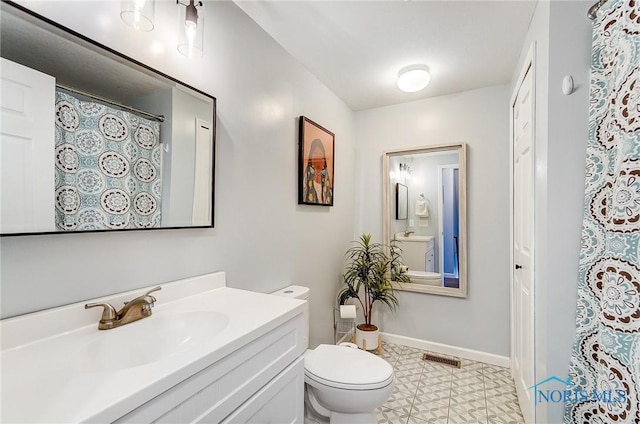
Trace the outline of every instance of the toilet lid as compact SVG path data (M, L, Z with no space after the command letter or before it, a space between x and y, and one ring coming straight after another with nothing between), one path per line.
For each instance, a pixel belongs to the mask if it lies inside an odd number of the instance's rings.
M305 373L307 377L329 386L354 390L368 390L388 386L393 380L393 367L386 361L369 352L344 346L322 344L305 356Z

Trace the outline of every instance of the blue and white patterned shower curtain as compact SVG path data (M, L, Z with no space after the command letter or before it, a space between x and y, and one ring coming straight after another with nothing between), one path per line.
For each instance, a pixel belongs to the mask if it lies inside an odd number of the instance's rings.
M161 215L161 153L159 140L160 130L159 123L97 103L82 101L59 90L56 94L55 164L56 168L55 183L56 229L62 231L160 227Z
M590 97L590 121L586 171L586 186L579 275L577 313L577 331L570 364L570 391L584 394L565 404L565 423L640 423L640 55L640 3L636 0L609 0L600 10L594 26Z

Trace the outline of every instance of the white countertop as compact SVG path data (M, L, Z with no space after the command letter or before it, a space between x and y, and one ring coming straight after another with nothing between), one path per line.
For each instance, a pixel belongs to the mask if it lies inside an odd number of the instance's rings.
M433 240L434 240L434 236L424 236L412 234L408 236L405 236L403 232L402 232L394 234L394 238L395 240L401 242L427 242Z
M84 302L0 321L2 340L1 365L2 369L1 418L2 423L26 422L37 423L110 422L122 416L183 380L224 357L245 344L303 312L307 306L305 301L224 287L224 273L218 273L161 285L164 289L153 294L157 300L152 316L112 330L97 330L101 309L84 310ZM155 335L167 323L175 322L176 315L195 320L211 318L219 324L202 327L212 331L212 336L187 337L183 340L180 349L170 355L154 358L163 343L170 343L160 337L149 338L146 343L120 345L116 342L123 337ZM147 291L141 289L92 301L110 301L118 310L122 299L128 300ZM114 360L115 366L111 366L109 358Z

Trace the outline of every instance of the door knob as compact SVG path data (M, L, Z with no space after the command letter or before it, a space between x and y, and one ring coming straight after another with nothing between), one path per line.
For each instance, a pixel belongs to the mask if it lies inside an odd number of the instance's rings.
M516 264L515 267L516 270L524 268L523 267L523 266Z

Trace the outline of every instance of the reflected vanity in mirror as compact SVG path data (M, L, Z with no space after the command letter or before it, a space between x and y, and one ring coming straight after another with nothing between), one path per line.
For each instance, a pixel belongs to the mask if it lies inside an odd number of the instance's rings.
M397 246L400 256L398 265L409 282L393 281L396 288L402 290L459 297L467 297L467 274L466 270L467 256L466 223L466 144L460 143L389 151L385 152L383 159L383 195L384 203L383 232L385 244ZM398 187L406 187L406 218L401 218Z
M18 5L3 1L0 7L2 108L2 125L1 211L0 234L7 235L164 228L213 227L213 210L216 102L215 98L44 18Z

